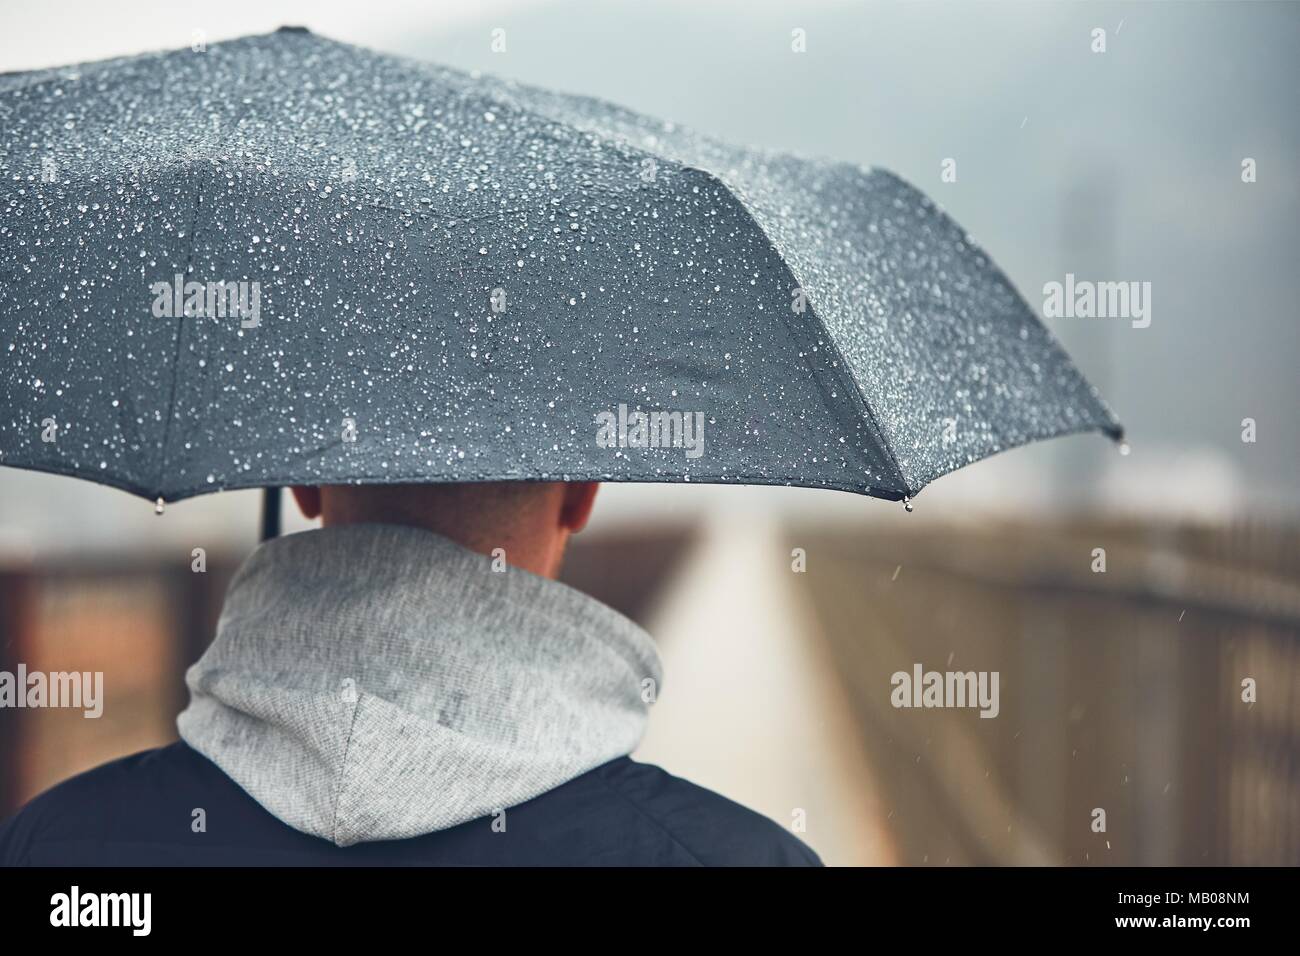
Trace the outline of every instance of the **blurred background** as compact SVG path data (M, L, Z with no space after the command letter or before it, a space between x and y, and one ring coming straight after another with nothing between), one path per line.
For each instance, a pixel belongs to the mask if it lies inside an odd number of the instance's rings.
M187 46L300 23L335 39L614 101L736 142L887 167L925 190L969 230L1039 311L1044 283L1065 278L1151 282L1151 327L1111 319L1051 319L1049 325L1127 425L1132 452L1122 456L1100 436L1066 438L1010 452L938 480L906 515L899 505L822 490L696 486L605 486L592 527L574 543L565 578L644 624L659 641L667 675L640 757L732 797L791 827L831 864L1300 864L1300 294L1300 3L846 3L541 0L464 4L288 2L53 2L0 5L0 72ZM67 479L0 468L0 669L104 671L107 702L101 720L62 710L0 710L0 816L51 784L105 760L175 739L174 717L187 701L181 675L209 642L227 580L256 542L258 493L225 493L170 506L160 519L148 502ZM918 662L928 670L999 671L1001 714L985 721L973 710L894 710L889 676ZM192 548L207 550L207 574L191 573ZM1107 832L1093 832L1093 808L1106 809ZM945 159L956 159L957 182L941 179ZM806 53L792 51L793 30L806 31ZM792 571L794 548L806 553L806 572ZM1256 681L1256 701L1242 701L1244 679ZM1254 160L1255 182L1242 182L1244 160ZM287 531L307 528L286 506Z

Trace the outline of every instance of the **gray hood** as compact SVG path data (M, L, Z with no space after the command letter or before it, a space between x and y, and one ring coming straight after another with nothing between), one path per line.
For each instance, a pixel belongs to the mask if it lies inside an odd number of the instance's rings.
M232 580L213 645L187 673L191 704L178 718L179 734L285 824L341 845L410 837L450 827L528 800L637 747L662 675L651 637L620 614L573 589L514 567L493 572L493 561L428 531L395 525L366 524L331 527L272 540L253 552Z

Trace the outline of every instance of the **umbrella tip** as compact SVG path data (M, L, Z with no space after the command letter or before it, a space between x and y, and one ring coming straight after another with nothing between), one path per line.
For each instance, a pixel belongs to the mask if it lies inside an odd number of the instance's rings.
M1118 444L1118 451L1121 456L1126 456L1130 454L1131 450L1129 443L1125 440L1120 440Z
M911 513L915 510L909 496L904 496L903 501L906 512Z
M283 25L275 32L281 32L300 33L307 34L311 32L308 27L296 25Z
M165 500L161 496L156 499L155 506L155 514L161 516L165 510Z

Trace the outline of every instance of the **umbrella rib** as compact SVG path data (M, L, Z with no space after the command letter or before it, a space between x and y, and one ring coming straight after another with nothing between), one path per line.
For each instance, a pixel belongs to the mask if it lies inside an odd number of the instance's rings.
M168 458L168 449L172 421L174 416L180 369L181 353L181 343L184 331L185 311L183 307L176 319L175 343L173 356L171 385L164 422L159 468L155 487L157 492L156 497L162 498ZM195 198L189 233L190 242L184 271L187 276L193 264L196 239L195 231L198 225L199 211L202 200L202 183L201 178L196 185Z
M879 439L880 446L893 466L904 496L914 496L920 489L912 488L902 470L901 466L893 449L891 440L882 427L864 391L853 374L843 353L827 329L825 340L834 357L833 368L839 372L839 377L846 390L857 397L859 405L869 422L874 433ZM826 329L811 295L808 296L809 310L822 328ZM786 261L786 267L793 279L799 283L799 287L804 288L802 281L795 273L793 267Z
M819 339L830 351L832 358L830 374L837 376L846 393L855 396L888 463L892 465L901 490L900 497L914 495L918 489L912 489L903 472L888 438L842 353L819 314L810 295L807 312L825 334ZM699 174L726 194L766 240L789 279L799 288L806 288L782 250L744 202L739 199L734 188L723 178L700 167L681 163L681 170ZM831 402L824 383L809 359L805 356L805 363L821 391L827 409L834 414L838 411ZM804 324L793 325L785 319L786 330L797 330L796 338L818 342L819 337Z

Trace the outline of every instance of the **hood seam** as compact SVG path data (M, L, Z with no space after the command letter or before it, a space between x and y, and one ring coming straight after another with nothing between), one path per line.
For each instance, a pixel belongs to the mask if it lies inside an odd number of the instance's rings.
M357 701L353 705L347 735L344 742L343 751L339 767L338 782L335 789L332 812L331 833L331 840L335 845L342 846L339 840L339 809L347 777L346 767L357 719L357 715L360 709L362 692L358 689Z

